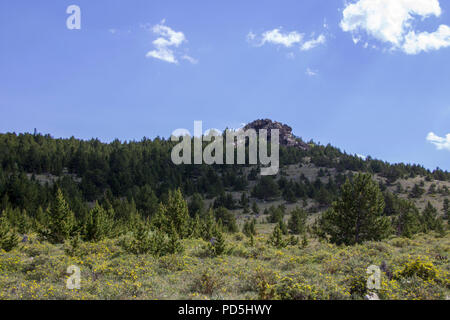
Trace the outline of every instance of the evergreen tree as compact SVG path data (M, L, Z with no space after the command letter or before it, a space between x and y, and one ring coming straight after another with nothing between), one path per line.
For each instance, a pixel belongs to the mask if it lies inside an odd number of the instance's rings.
M160 203L154 216L152 217L151 222L152 229L161 230L159 231L168 232L169 230L169 221L166 215L167 210L165 206L161 203Z
M6 215L4 211L3 212L0 217L0 249L2 249L6 251L6 252L10 251L18 245L18 238L14 231L12 229L6 217Z
M214 237L210 240L209 247L210 251L214 256L218 256L223 254L226 250L226 246L224 236L218 227L216 226L215 230L214 231Z
M204 203L202 195L198 193L194 193L189 203L188 207L189 213L191 217L195 217L198 213L199 216L203 216L204 214Z
M396 209L397 215L394 220L394 227L398 236L410 237L420 231L420 214L416 206L410 201L401 199L397 199L396 204Z
M213 210L210 208L204 220L202 230L202 238L206 241L208 241L212 239L215 226L215 222Z
M415 184L410 193L410 198L419 198L423 195L425 191L420 185L416 184Z
M428 202L425 208L422 213L421 217L421 221L422 231L426 233L433 230L434 231L441 232L443 228L442 224L442 220L438 218L438 213L436 208L429 202Z
M170 229L169 237L167 247L167 252L170 254L174 254L183 252L184 249L179 238L179 237L173 224L172 225Z
M61 189L57 189L56 196L51 206L47 212L48 220L47 225L40 229L40 234L47 240L52 243L62 243L69 238L75 226L75 222L74 213L70 209L62 193Z
M189 218L188 207L186 202L179 188L174 191L169 192L168 202L166 206L167 212L167 216L169 220L174 226L181 239L185 238L189 236Z
M250 221L246 221L243 226L243 233L248 237L252 237L250 236L256 235L256 221L257 220L253 219Z
M253 214L259 214L259 208L256 202L257 201L253 201L252 206L252 210Z
M272 177L268 176L263 176L254 188L253 187L252 194L253 196L263 200L268 200L276 198L280 195L280 192L278 184L276 183Z
M224 228L227 232L233 233L238 231L238 229L235 216L232 212L229 211L225 208L221 207L215 210L215 217L217 222L221 221L222 224Z
M110 235L112 230L113 224L113 220L105 210L96 202L93 208L89 211L85 220L84 227L84 231L85 239L89 241L98 241L102 240Z
M305 211L298 207L297 207L291 212L291 216L288 222L288 227L289 231L293 234L303 234L306 230L306 223L307 215Z
M199 214L196 214L194 218L192 220L191 218L190 229L190 237L194 239L197 239L202 237L202 223Z
M151 251L155 247L155 243L149 234L149 229L146 224L142 222L137 225L133 233L133 238L130 244L127 245L127 249L131 252L135 254L145 254Z
M330 241L339 244L345 244L350 245L372 240L380 240L386 237L390 231L390 224L388 219L383 215L384 205L384 199L377 183L374 182L370 174L357 174L351 183L349 178L341 188L341 197L334 203L332 209L325 212L319 220L319 224L324 233L330 237Z
M280 249L286 247L287 243L287 242L283 240L283 235L282 231L279 226L280 225L276 225L268 241L268 243L275 247Z

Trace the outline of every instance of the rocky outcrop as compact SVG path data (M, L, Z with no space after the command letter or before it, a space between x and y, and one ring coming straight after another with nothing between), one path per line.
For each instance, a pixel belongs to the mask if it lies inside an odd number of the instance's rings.
M306 150L310 147L292 134L292 129L290 126L268 119L259 119L261 120L256 120L246 125L243 129L245 130L250 129L255 129L257 132L261 129L266 129L268 132L268 138L270 138L272 129L279 129L280 145L291 147L295 147Z

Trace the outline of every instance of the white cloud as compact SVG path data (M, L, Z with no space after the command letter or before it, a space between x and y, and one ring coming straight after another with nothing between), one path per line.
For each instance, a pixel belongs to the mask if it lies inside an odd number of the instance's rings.
M250 31L247 35L247 41L250 42L254 41L256 37L256 33L255 35L254 33Z
M315 39L312 39L308 41L307 41L301 46L301 50L304 51L310 50L320 45L325 43L326 39L324 35L322 34Z
M307 68L305 74L309 76L317 76L318 74L318 72L309 68Z
M262 38L261 45L268 43L282 45L286 47L290 47L295 44L299 44L302 40L304 36L303 34L296 32L298 31L293 31L288 33L284 33L280 32L280 29L275 29L273 30L267 31L262 34Z
M443 150L445 149L450 151L450 133L449 133L444 137L437 136L437 135L432 132L430 132L427 136L426 140L433 144L437 147L438 150Z
M441 25L436 32L430 33L424 32L417 34L413 31L410 32L406 35L404 44L403 45L403 49L406 53L411 54L416 54L422 51L438 50L438 49L450 46L450 27L445 25Z
M343 12L343 17L340 24L341 29L346 32L351 32L354 39L360 39L361 31L374 38L382 42L390 44L392 50L401 50L408 54L417 54L423 51L437 50L441 48L450 46L450 29L447 25L442 25L434 32L416 32L413 27L413 20L419 17L423 19L433 16L438 17L443 13L440 7L439 0L359 0L355 2L347 4Z
M264 32L259 36L252 32L247 33L247 41L258 47L268 44L277 45L282 46L287 48L291 48L294 46L298 46L300 50L305 51L310 50L326 42L326 38L324 34L320 34L317 38L312 38L306 41L304 33L301 33L297 31L286 32L282 32L282 27ZM293 53L291 52L285 56L290 59L294 57Z
M364 160L368 159L366 158L368 157L360 154L356 154L356 156Z
M145 57L154 58L171 63L177 64L178 62L176 55L173 48L177 48L184 43L188 41L187 40L183 32L178 31L178 32L165 25L164 26L165 20L164 20L159 24L153 26L151 30L160 37L153 41L155 49L147 53ZM197 63L198 61L191 57L185 55L181 58L189 61L192 63Z
M185 54L185 56L184 54L181 58L188 61L193 64L197 64L198 62L198 60L194 58L193 58L190 56Z

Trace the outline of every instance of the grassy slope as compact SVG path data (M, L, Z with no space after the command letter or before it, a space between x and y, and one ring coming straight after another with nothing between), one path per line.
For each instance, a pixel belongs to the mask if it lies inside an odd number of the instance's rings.
M226 237L228 253L219 257L209 257L205 250L206 243L201 240L183 240L184 254L161 257L143 255L137 256L125 253L118 244L118 240L108 240L98 243L82 243L76 255L72 256L66 253L63 245L56 246L38 242L33 235L30 241L22 244L11 252L0 252L0 299L277 299L343 299L362 298L367 277L366 268L372 264L381 265L383 261L387 264L386 272L382 272L382 288L378 292L381 299L444 299L449 296L449 277L450 265L448 259L450 248L450 233L442 238L431 235L419 235L412 239L392 238L382 242L371 242L351 247L340 247L310 239L305 249L299 245L278 249L267 245L267 231L272 229L272 225L258 225L259 234L255 239L255 246L251 247L247 238L240 234ZM388 279L389 276L405 268L406 264L420 256L433 264L422 270L429 270L429 278L413 276ZM65 286L67 267L74 264L81 268L81 290L68 290Z

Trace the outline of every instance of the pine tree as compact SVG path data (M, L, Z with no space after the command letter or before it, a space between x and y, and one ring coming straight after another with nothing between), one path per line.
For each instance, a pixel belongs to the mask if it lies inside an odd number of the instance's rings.
M407 200L401 199L396 199L395 210L397 214L396 218L394 220L394 227L398 236L408 237L409 238L420 231L420 215L419 211L413 202Z
M29 231L30 225L29 217L26 210L24 208L22 211L18 210L18 216L16 220L16 224L17 230L20 234L25 234Z
M276 225L268 241L268 243L275 247L280 249L286 247L287 243L287 242L283 240L283 235L282 231L279 226L280 225Z
M85 219L84 228L85 236L86 240L91 241L98 241L102 240L110 235L112 230L113 224L113 220L105 210L96 202L94 206L88 213Z
M150 252L155 253L157 249L159 243L155 240L155 235L150 235L150 229L145 222L140 222L135 228L133 232L133 237L130 243L125 243L125 249L132 253L137 254L146 254ZM162 242L164 243L164 238ZM158 230L155 232L159 232Z
M411 202L407 200L401 199L397 199L395 207L395 211L398 213L394 221L394 227L398 236L410 237L416 233L420 232L420 214L416 206Z
M279 227L283 235L287 235L288 233L288 228L286 224L282 218L278 223L278 227Z
M180 238L185 238L189 236L189 218L188 207L186 202L182 194L180 188L172 192L169 192L168 202L166 207L167 211L167 216L171 223L173 223Z
M210 241L209 245L210 251L214 256L218 256L223 254L226 250L226 246L224 236L220 229L216 226L216 227L213 234L214 236Z
M422 213L421 218L422 231L426 233L433 230L433 231L442 232L443 227L442 224L442 220L438 218L438 213L436 208L432 206L432 205L429 201L426 206Z
M62 243L70 237L71 233L74 229L75 224L75 220L73 212L70 209L66 201L65 200L61 190L57 189L56 197L52 205L47 212L48 220L47 227L40 230L40 234L51 243Z
M3 212L0 217L0 249L2 249L6 251L6 252L10 251L18 245L18 238L14 231L12 229L6 217L6 215L4 211Z
M351 245L365 241L376 240L380 240L386 237L390 232L391 227L388 219L383 215L384 207L384 200L378 184L373 181L370 174L357 174L350 183L349 178L341 188L341 197L333 204L333 208L325 212L319 220L320 229L330 237L330 241L339 244Z
M256 202L254 201L253 200L252 206L252 210L253 214L259 214L259 208Z
M169 225L170 227L169 221L166 215L167 211L166 207L161 203L158 206L156 213L153 216L151 220L152 229L159 230L164 232L168 232L169 230Z
M190 237L194 239L197 239L202 237L202 223L200 217L201 216L197 213L193 219L191 219L190 228Z
M256 235L256 219L252 219L251 221L246 221L244 224L243 229L243 233L248 237L252 237L250 236Z
M210 208L204 220L202 230L202 238L206 241L210 241L213 236L213 234L215 226L215 222L213 210Z
M172 225L170 229L170 233L168 235L169 237L167 245L167 252L170 254L174 254L183 252L184 249L179 238L179 237L173 224Z
M305 211L300 208L296 207L291 213L291 217L288 222L288 227L289 231L293 234L302 234L305 232L306 228L306 223L307 215Z

